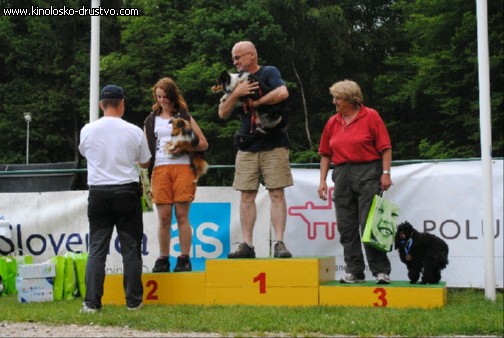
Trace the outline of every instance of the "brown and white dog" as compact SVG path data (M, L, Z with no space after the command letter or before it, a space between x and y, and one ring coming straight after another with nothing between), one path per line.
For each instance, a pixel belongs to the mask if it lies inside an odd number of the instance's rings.
M233 73L228 73L227 71L223 71L217 80L217 84L211 88L214 93L222 91L224 93L220 100L222 103L230 95L239 83L246 81L259 83L259 88L255 90L250 94L241 98L238 102L236 106L244 106L244 109L249 110L249 104L250 100L256 100L271 91L266 85L255 76L247 72ZM282 122L282 110L285 107L278 105L264 105L251 112L254 116L254 122L256 125L256 132L263 134L266 134L279 131L287 126Z
M230 73L223 71L217 80L217 84L211 88L214 93L220 92L224 92L223 96L221 97L220 102L222 102L226 100L230 93L231 94L238 84L245 81L252 82L258 81L250 73L246 72L234 73ZM259 91L255 91L254 93L247 97L248 98L256 99L260 97ZM238 102L238 105L242 106L245 102L242 100Z
M191 167L195 175L194 183L197 183L200 176L207 173L208 169L208 164L204 157L204 153L200 151L192 151L191 149L199 143L199 139L192 129L188 120L179 117L171 120L172 125L172 140L165 145L165 151L171 154L177 148L189 154L190 155Z

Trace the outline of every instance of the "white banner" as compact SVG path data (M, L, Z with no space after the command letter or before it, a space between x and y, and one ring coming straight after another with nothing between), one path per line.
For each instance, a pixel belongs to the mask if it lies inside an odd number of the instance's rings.
M420 232L429 232L444 239L449 247L449 265L442 273L442 279L451 287L484 287L484 243L481 199L482 195L481 184L482 167L479 161L462 162L424 163L392 167L392 184L387 197L394 201L400 208L399 222L408 221ZM341 278L344 274L343 248L340 246L333 203L319 199L317 192L319 177L319 170L294 169L295 185L287 190L288 222L285 240L295 255L330 255L336 257L336 279ZM493 161L493 186L496 283L498 287L503 287L503 161ZM392 265L391 280L408 280L406 266L400 261L397 251L392 251L388 255ZM329 172L327 186L333 187ZM372 278L371 273L367 268L366 278Z
M461 161L457 162L425 163L392 167L393 184L389 196L401 209L399 221L407 220L418 230L432 233L442 238L448 243L450 250L448 267L442 272L442 278L449 287L484 287L484 246L481 195L481 161ZM3 232L0 236L0 254L5 255L20 252L25 255L32 255L34 262L44 262L57 254L61 255L69 251L86 251L88 243L87 191L67 191L63 192L28 193L0 193L0 214L9 223L10 233ZM319 169L293 169L295 185L286 189L288 214L286 231L284 240L294 256L336 256L336 280L344 274L343 252L339 240L333 202L319 200L317 193L319 178ZM190 211L190 219L193 229L192 261L194 270L204 270L206 258L225 258L241 239L239 212L240 194L229 187L199 187ZM493 184L496 287L503 288L503 160L493 162ZM270 204L267 192L262 186L257 197L257 207L258 215L254 232L254 243L258 257L270 257L274 238L269 220ZM144 234L143 249L144 271L150 272L159 252L157 240L157 212L145 212L144 217ZM122 273L122 261L117 236L113 235L107 265L107 273ZM397 251L388 254L392 264L391 280L407 280L407 270L400 261ZM179 251L177 227L173 219L171 253L172 268ZM372 278L368 269L367 278ZM329 177L328 184L333 187Z

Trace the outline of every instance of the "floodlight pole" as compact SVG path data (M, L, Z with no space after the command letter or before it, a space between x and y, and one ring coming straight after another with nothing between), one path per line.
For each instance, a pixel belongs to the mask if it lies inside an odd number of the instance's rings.
M26 164L29 164L29 125L31 121L32 115L31 117L31 112L24 112L24 118L27 123L27 128L26 147Z
M89 118L90 122L97 120L99 115L99 68L100 46L100 15L91 16L91 37L90 60L90 87L89 110ZM91 0L91 8L100 8L100 0Z

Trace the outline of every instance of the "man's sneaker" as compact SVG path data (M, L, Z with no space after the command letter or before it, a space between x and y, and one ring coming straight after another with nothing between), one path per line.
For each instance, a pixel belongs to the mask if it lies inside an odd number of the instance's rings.
M192 271L192 266L190 262L189 257L188 255L181 255L177 258L177 262L176 266L173 271L176 272Z
M233 253L228 254L228 258L254 258L256 257L254 248L250 247L247 243L243 242L239 246L237 250Z
M140 304L134 307L127 307L127 309L131 311L135 311L140 310L143 306L143 304L142 303L138 303Z
M365 277L363 274L358 276L355 275L350 273L347 273L344 277L340 279L340 283L349 284L360 283L364 282L365 278Z
M288 258L292 257L292 255L288 250L283 242L284 241L277 241L277 242L274 247L274 257L277 258Z
M84 301L82 304L82 307L79 312L81 313L90 314L99 312L100 309L92 308L88 306Z
M388 274L384 273L378 273L376 279L376 284L390 284L390 278Z
M169 272L170 271L170 267L169 258L167 257L165 258L158 258L156 261L154 266L152 270L153 273L165 272Z

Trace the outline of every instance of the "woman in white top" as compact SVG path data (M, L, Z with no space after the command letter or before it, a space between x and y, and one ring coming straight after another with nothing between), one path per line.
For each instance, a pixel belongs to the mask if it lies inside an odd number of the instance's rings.
M193 131L199 140L198 144L193 147L192 151L204 151L208 149L208 143L200 128L188 111L188 106L175 82L170 78L166 77L160 79L153 87L154 104L151 112L144 122L144 129L152 156L149 171L152 189L152 198L157 208L159 224L158 233L158 240L160 253L152 272L170 272L169 258L170 254L171 227L173 206L178 227L181 254L177 259L177 264L173 271L191 271L192 267L189 258L192 239L192 231L188 216L191 203L194 199L196 189L195 174L191 169L189 153L176 149L168 153L165 149L166 143L170 142L172 133L172 120L177 117L181 117L189 121Z

